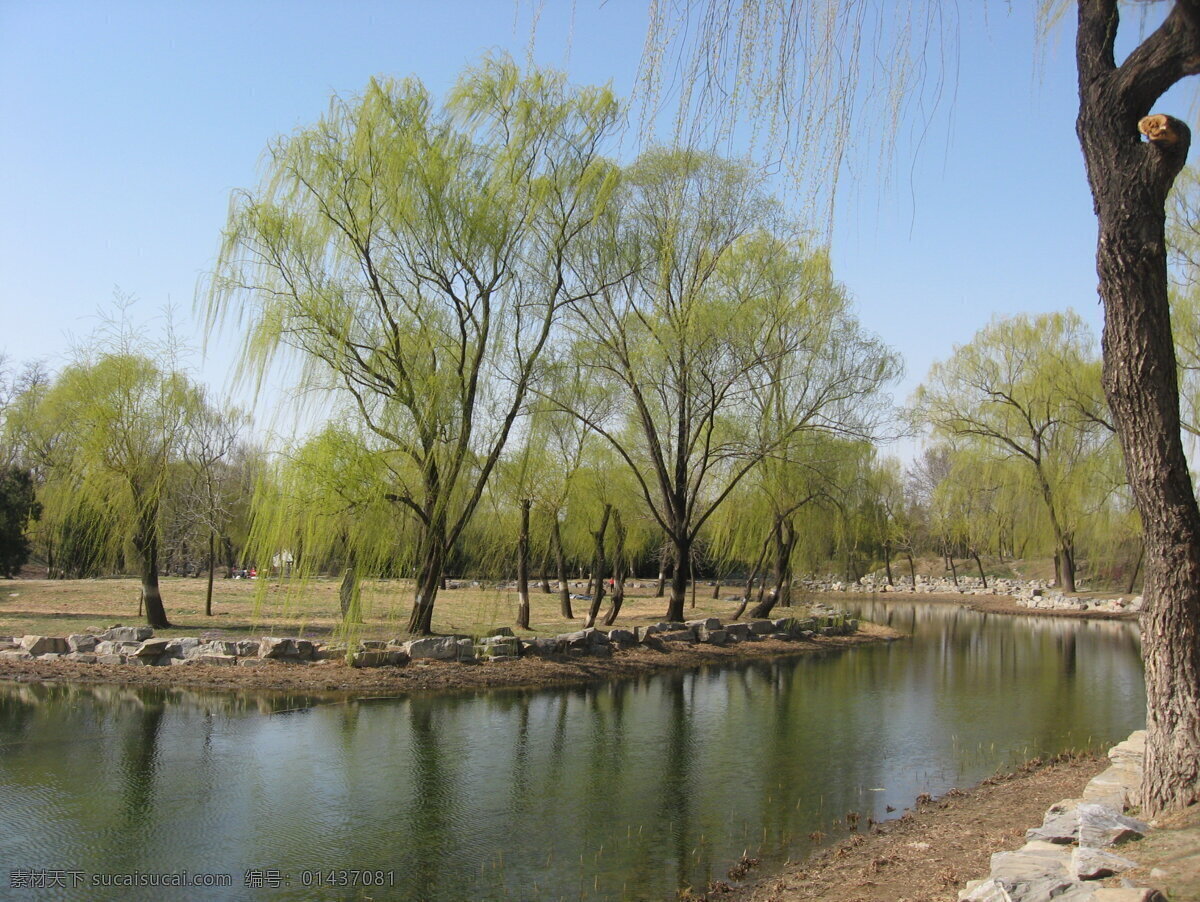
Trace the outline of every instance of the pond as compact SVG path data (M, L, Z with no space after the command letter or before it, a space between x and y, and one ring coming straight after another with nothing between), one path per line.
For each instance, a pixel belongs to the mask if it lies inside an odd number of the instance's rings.
M44 899L670 899L680 887L720 879L746 849L770 867L811 849L813 832L844 836L846 812L877 819L899 816L918 794L965 786L1037 754L1112 744L1142 725L1144 700L1136 625L1132 623L981 615L952 605L868 602L855 606L860 614L913 634L911 639L832 653L578 688L355 700L67 685L0 684L0 863L0 897ZM16 889L13 882L51 884L37 891ZM154 881L187 886L164 892Z

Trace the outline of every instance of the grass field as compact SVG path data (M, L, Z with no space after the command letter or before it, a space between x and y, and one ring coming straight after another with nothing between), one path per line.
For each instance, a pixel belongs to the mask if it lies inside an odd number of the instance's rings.
M203 615L206 583L203 578L164 578L160 586L172 629L156 631L159 636L197 635L211 631L240 636L284 635L320 638L342 634L338 600L339 580L319 579L303 583L217 579L214 586L213 617ZM65 635L117 625L139 625L139 585L136 579L71 580L20 579L0 582L0 635ZM517 595L513 589L481 587L442 590L438 595L432 623L436 632L485 635L499 626L515 627ZM390 638L404 635L413 599L411 584L401 579L363 582L363 623L352 626L353 638ZM536 583L531 586L531 632L517 631L523 635L552 635L580 628L589 603L587 599L573 599L574 621L560 617L558 593L545 594ZM668 600L653 597L654 581L630 583L617 625L627 627L663 620ZM728 620L737 608L737 586L721 590L722 599L713 600L713 586L701 584L696 588L695 607L686 607L687 619L715 616ZM583 594L586 585L580 581L571 591ZM607 611L609 599L606 595L600 617Z

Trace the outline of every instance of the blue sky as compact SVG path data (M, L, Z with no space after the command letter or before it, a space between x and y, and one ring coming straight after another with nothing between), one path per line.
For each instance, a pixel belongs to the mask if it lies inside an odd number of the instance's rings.
M0 221L0 351L10 359L61 362L73 336L86 336L116 288L139 298L138 311L148 318L169 301L180 308L193 344L200 345L199 327L189 326L196 280L213 262L232 189L257 184L263 152L271 139L317 119L333 92L354 93L374 74L416 75L440 95L463 67L494 47L525 57L534 5L507 0L399 0L345 4L306 2L55 2L51 0L0 0L0 180L6 213ZM1054 37L1038 67L1031 0L960 9L959 59L946 108L934 116L919 156L904 139L886 191L870 167L844 193L833 237L834 273L851 289L861 321L905 355L907 374L894 393L905 399L935 360L946 357L993 316L1073 307L1099 330L1094 267L1095 225L1074 130L1076 101L1070 21ZM540 12L535 52L539 61L567 69L575 83L611 82L620 95L630 92L645 33L645 0L546 0ZM236 337L226 336L202 368L206 380L221 383ZM858 145L871 149L879 137L870 121L853 125ZM1191 108L1183 98L1158 108L1184 116Z

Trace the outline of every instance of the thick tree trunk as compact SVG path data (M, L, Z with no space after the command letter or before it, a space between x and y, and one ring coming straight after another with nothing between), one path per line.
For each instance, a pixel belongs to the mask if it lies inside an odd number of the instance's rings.
M212 616L212 602L214 583L215 560L216 544L216 534L214 530L210 530L209 535L207 584L206 588L205 611L205 616Z
M565 555L562 546L560 526L556 516L552 523L551 541L553 546L560 597L560 608L561 614L565 619L570 620L574 617L572 609L568 572Z
M604 582L606 565L605 554L605 536L612 509L611 505L605 504L599 528L592 533L594 544L594 553L592 571L592 582L594 583L589 610L585 623L585 628L594 627L602 602L605 592Z
M671 577L671 592L665 619L669 622L682 622L684 618L684 611L688 586L690 577L691 543L687 537L675 536L673 540L673 569Z
M445 562L445 527L439 523L426 527L422 536L413 606L408 623L408 633L417 636L431 635L432 631L432 613L442 579Z
M517 581L518 603L516 622L517 627L524 630L530 630L529 570L528 566L529 550L529 520L531 503L531 499L522 499L520 503L521 514L517 556Z
M1141 805L1148 817L1200 800L1200 517L1180 436L1177 376L1167 291L1164 209L1169 190L1186 159L1191 133L1181 121L1165 116L1148 116L1152 105L1175 82L1200 70L1200 29L1191 3L1177 2L1164 22L1117 67L1113 49L1118 17L1116 0L1080 0L1076 50L1080 81L1080 109L1077 126L1099 223L1097 270L1105 315L1103 383L1125 459L1127 477L1144 527L1146 608L1141 621L1147 702L1147 743ZM1149 140L1139 140L1139 127Z
M148 625L154 628L169 628L171 625L166 616L159 585L157 513L157 506L152 505L141 512L137 531L133 543L139 554L141 593L141 605L144 609Z
M911 552L906 552L908 562L910 571L910 576L914 590L917 583L916 579L915 566Z

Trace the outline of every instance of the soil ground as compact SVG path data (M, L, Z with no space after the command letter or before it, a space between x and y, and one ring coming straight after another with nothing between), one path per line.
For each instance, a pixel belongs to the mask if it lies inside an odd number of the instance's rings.
M855 833L800 863L789 863L780 874L737 887L712 886L702 893L681 894L681 898L741 902L951 902L968 881L986 877L991 854L1023 846L1027 829L1041 824L1045 809L1060 799L1078 797L1087 781L1106 767L1108 760L1091 755L1030 762L1014 773L993 777L969 791L952 790L940 799L922 801L898 819L873 826L868 832ZM1142 841L1123 845L1121 853L1139 862L1142 867L1123 876L1164 893L1171 902L1200 900L1200 805L1186 811L1157 824L1161 828ZM1097 884L1120 887L1122 878L1109 878Z

